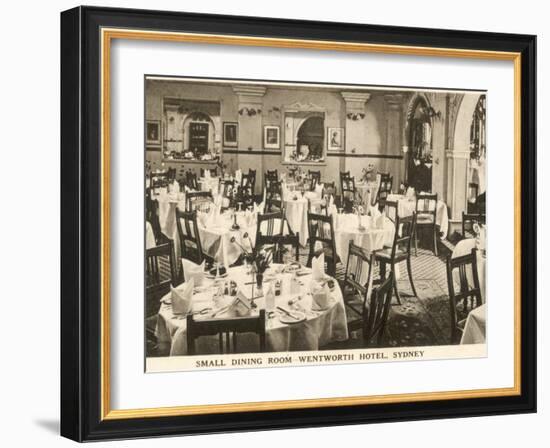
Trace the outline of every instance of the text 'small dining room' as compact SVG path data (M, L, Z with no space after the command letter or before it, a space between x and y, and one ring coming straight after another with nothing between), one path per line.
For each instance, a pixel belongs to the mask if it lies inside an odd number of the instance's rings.
M486 128L487 92L387 86L316 84L247 80L146 76L145 81L144 263L146 290L144 313L145 350L149 371L162 370L160 360L179 360L182 371L197 365L188 360L231 354L352 353L357 350L394 350L412 354L426 347L445 346L451 358L454 346L470 344L485 347L486 309Z

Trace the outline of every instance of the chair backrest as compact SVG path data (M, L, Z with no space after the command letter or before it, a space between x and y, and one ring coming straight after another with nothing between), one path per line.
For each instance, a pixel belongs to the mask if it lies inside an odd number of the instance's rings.
M168 240L168 242L146 250L146 316L157 314L160 307L160 299L170 291L170 285L177 285L177 278L172 240Z
M284 255L288 248L287 246L294 250L295 261L300 261L300 256L299 249L300 251L299 233L295 233L297 234L279 235L273 236L276 249L273 255L273 261L276 263L284 263L285 259ZM285 258L288 260L288 257Z
M229 199L231 203L236 193L237 188L238 184L236 180L225 179L221 181L221 193L223 198L226 198Z
M269 181L265 188L266 188L266 200L265 207L267 212L271 212L275 210L283 210L282 184L280 181Z
M320 214L316 214L308 212L308 224L309 236L310 254L314 252L315 245L317 241L321 242L324 248L328 247L332 249L333 256L335 256L335 236L332 216L328 216Z
M197 221L197 211L182 211L176 208L176 221L178 234L180 242L180 250L181 256L190 260L198 264L202 263L204 258L200 238Z
M240 187L250 187L252 192L253 194L255 190L255 184L256 178L255 173L253 174L249 172L242 175Z
M281 211L269 213L258 214L257 219L257 225L255 247L259 247L265 244L274 244L274 236L282 235L284 228L284 213Z
M237 350L237 334L242 333L254 333L258 335L259 339L259 351L263 353L266 349L266 321L265 310L261 309L257 315L243 317L227 318L202 318L195 320L194 315L190 313L187 317L187 349L189 355L194 355L196 351L195 343L197 338L204 336L219 335L219 347L220 353L235 353Z
M368 254L366 250L350 241L344 279L344 288L349 287L353 291L359 294L363 297L366 297L367 290L370 288L373 271L374 253Z
M438 196L437 193L433 194L419 193L416 196L416 212L418 217L432 217L435 224L435 219L436 213Z
M454 341L457 334L460 330L458 327L459 318L457 305L461 300L463 305L461 311L465 318L469 310L482 305L482 298L477 267L477 251L474 247L470 254L465 255L453 258L450 255L447 259L447 279L450 304L451 326L451 337ZM455 281L458 280L458 292L455 288ZM458 277L454 276L454 271L458 271Z
M462 236L466 238L466 232L468 231L474 234L473 227L474 223L485 224L486 220L486 214L468 214L463 211L462 214Z
M398 215L398 202L396 201L385 201L384 212L385 216L395 223Z
M240 205L245 208L252 208L255 202L254 199L253 189L252 185L248 185L242 186L242 185L237 187L237 191L235 195L235 202L238 207Z
M366 344L370 346L376 337L376 346L381 346L383 337L391 306L393 279L394 273L390 272L388 276L379 287L373 290L367 307L364 308L364 315L363 319L365 323L363 331L363 336ZM368 298L365 298L365 303L367 303Z
M391 258L394 259L397 252L404 253L410 255L411 246L416 226L416 212L413 212L413 214L405 217L401 217L397 214L396 216L394 238L392 245Z
M192 190L198 191L199 189L196 172L189 170L186 174L186 180L185 182L186 186Z
M379 188L377 194L377 200L380 209L383 209L387 200L388 195L391 194L393 183L393 177L388 174L381 176Z
M213 205L213 197L211 191L196 191L186 193L186 211L197 211L208 212Z
M264 177L264 184L266 187L270 185L271 182L276 181L274 182L279 181L278 172L277 170L267 170Z
M155 238L156 243L160 242L161 230L159 215L159 205L157 200L152 199L151 194L151 188L146 188L145 207L146 213L145 220L151 224Z
M314 191L315 187L319 184L321 183L321 172L320 170L314 171L316 170L308 170L308 175L310 179L310 183L309 188L310 191Z

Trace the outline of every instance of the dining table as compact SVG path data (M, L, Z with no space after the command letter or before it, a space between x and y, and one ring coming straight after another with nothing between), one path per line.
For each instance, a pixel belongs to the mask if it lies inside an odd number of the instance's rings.
M360 221L357 214L343 213L337 213L332 215L335 235L335 243L336 251L345 266L347 262L349 246L350 241L366 250L369 254L384 247L391 247L393 242L395 231L395 224L392 220L382 214L378 222L370 216L366 215L360 215Z
M387 196L387 201L398 202L398 215L401 217L411 216L416 210L417 199L415 195L391 194ZM447 206L442 200L438 200L436 204L436 224L439 228L441 239L446 239L448 232L449 222Z
M309 206L309 201L307 197L300 192L291 192L283 199L284 205L285 217L292 232L299 233L299 241L301 246L305 246L308 240L309 236L308 223L307 219Z
M281 352L315 350L332 342L348 340L348 332L346 314L342 293L337 281L333 281L328 301L321 309L315 302L311 293L312 270L301 266L295 273L287 272L287 267L292 265L272 264L264 276L263 295L255 299L250 315L255 315L262 309L266 309L266 350L270 352ZM238 291L249 299L259 295L251 274L246 266L228 268L225 278L208 276L201 286L194 288L189 311L194 314L196 321L202 318L213 319L227 319L228 306L235 297L228 295L221 296L216 293L225 282L232 281L236 283ZM187 355L187 332L186 315L174 314L171 303L171 292L162 297L155 333L160 344L168 344L170 356ZM197 340L197 353L205 354L214 352L218 349L217 336L205 336ZM280 279L283 285L295 281L296 289L283 286L281 294L274 297L274 304L267 308L266 297L270 284ZM244 335L239 338L239 352L258 352L257 338L252 334L248 339ZM288 313L301 319L289 319ZM332 278L325 274L325 281Z

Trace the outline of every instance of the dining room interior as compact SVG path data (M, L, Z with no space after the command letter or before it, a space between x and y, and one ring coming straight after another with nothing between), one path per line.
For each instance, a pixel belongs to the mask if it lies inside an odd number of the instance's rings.
M150 358L235 353L326 351L374 348L485 344L485 288L487 221L486 216L487 92L441 89L147 76L144 88L144 187L145 357Z

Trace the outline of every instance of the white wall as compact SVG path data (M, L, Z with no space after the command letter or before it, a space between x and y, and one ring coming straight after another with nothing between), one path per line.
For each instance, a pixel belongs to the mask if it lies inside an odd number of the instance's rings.
M67 446L72 442L57 437L59 402L59 180L59 11L75 6L73 1L25 2L3 3L1 32L2 66L0 73L0 111L3 137L0 141L3 159L0 191L4 192L4 204L0 230L3 265L0 297L4 303L1 324L3 361L0 370L2 429L0 436L4 446L11 446L16 441L43 447L60 445ZM539 127L538 133L539 171L550 162L544 152L543 134L550 117L548 110L550 98L544 84L550 57L546 40L549 35L548 12L543 10L544 2L481 2L477 0L465 0L448 5L439 0L427 1L358 2L353 0L333 2L283 0L267 3L256 0L203 0L199 2L132 0L134 1L86 0L87 4L140 8L177 9L201 12L371 23L379 24L526 33L538 33ZM476 447L489 445L501 447L548 445L548 401L550 397L546 386L549 332L541 330L539 340L539 415L495 417L390 424L196 437L184 440L177 438L123 442L131 446L207 446L239 447L250 446L341 446L345 444L368 446ZM548 295L548 258L543 272L543 259L539 259L539 323L550 318L541 298ZM539 176L539 229L547 228L550 205L543 206L543 195L550 185L550 176ZM539 252L550 252L550 238L539 233ZM542 339L546 344L546 357L542 358ZM34 105L38 113L29 115L30 105Z

